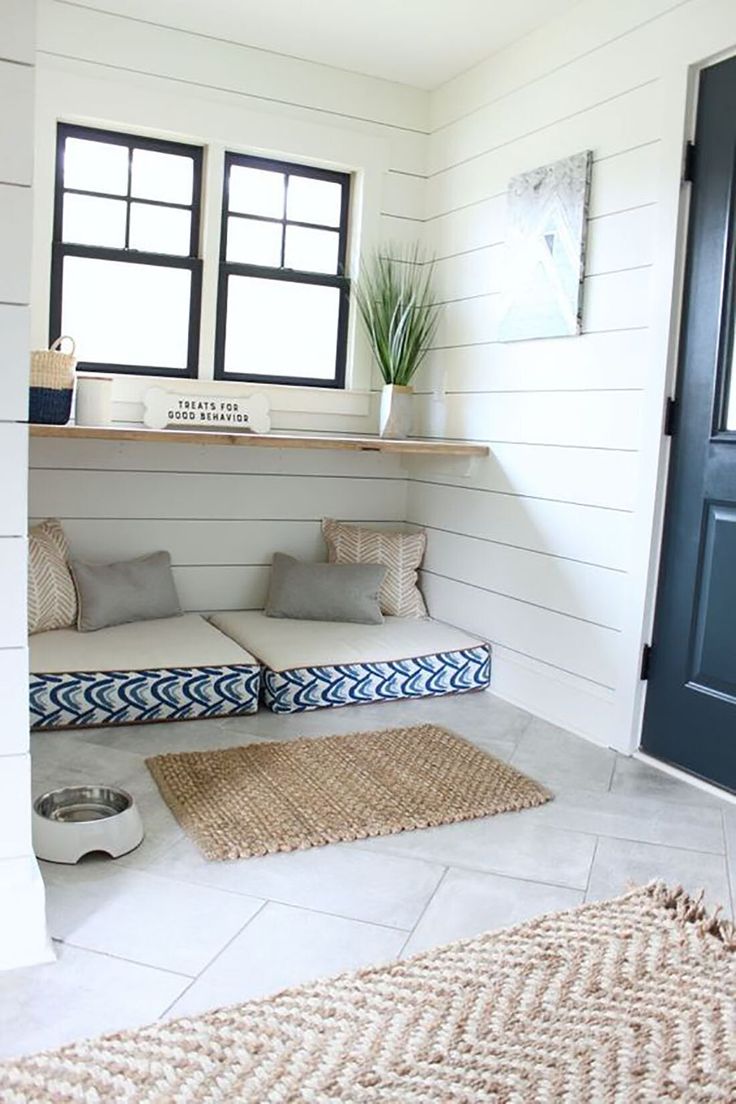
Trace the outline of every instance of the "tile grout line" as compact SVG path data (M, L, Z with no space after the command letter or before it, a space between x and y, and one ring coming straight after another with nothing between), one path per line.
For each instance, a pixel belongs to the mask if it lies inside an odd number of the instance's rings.
M588 875L585 888L583 892L583 902L587 902L593 870L597 856L600 839L600 837L596 836L592 855L589 868Z
M643 839L638 836L623 836L595 831L587 831L554 824L543 826L569 835L580 836L590 839L599 837L625 843L640 843L652 846L666 847L694 854L724 856L723 845L720 851L705 847L687 847L680 844L672 844L661 840ZM475 870L479 872L509 877L517 877L511 874L504 874L496 870L483 870L473 867L466 867L459 863L450 864L459 869ZM389 854L401 857L407 857L406 852L400 849L392 848L389 841L384 849ZM443 860L428 858L423 854L410 856L428 862L441 863ZM374 838L382 840L390 841L393 835L401 835L401 833L393 833L390 835ZM702 808L697 805L685 805L684 808L694 811L698 811ZM591 791L586 791L593 796L599 796L607 791ZM438 827L449 827L453 825L439 825ZM373 851L373 848L361 848ZM576 888L570 887L560 886L560 888ZM359 846L359 841L352 845ZM533 809L520 811L534 811Z
M450 871L451 867L447 864L434 889L417 919L412 929L408 932L407 937L395 958L400 959L404 953L410 941L427 912Z
M86 953L98 955L118 961L184 979L193 982L197 977L182 971L173 969L112 952L96 948L88 947L66 939L52 936L51 942Z
M178 1001L182 999L189 991L192 987L245 930L248 926L265 908L269 902L265 899L249 919L234 933L232 937L225 942L215 954L174 999L163 1010L156 1019L160 1020L170 1012Z

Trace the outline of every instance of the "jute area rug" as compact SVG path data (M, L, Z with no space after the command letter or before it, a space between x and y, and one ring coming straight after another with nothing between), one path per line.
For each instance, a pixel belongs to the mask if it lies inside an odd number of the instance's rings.
M67 1046L51 1052L0 1064L0 1099L8 1104L111 1104L115 1102L197 1104L543 1104L653 1104L657 1102L731 1102L736 1100L736 954L732 927L708 918L702 906L681 892L658 885L639 889L619 899L540 919L384 966L307 985L264 1000Z
M389 834L405 830L445 824L540 805L552 796L545 788L446 729L431 724L284 742L256 742L247 746L208 751L165 754L145 760L168 806L208 860L226 860Z

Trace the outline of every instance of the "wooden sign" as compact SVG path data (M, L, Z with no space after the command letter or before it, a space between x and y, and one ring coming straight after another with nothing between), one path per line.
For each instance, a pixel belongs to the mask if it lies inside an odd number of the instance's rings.
M190 427L248 431L260 434L269 432L271 426L270 417L270 404L267 396L263 393L235 396L231 393L225 394L171 392L161 388L151 388L144 395L144 425L154 429L162 429L168 426L184 428Z

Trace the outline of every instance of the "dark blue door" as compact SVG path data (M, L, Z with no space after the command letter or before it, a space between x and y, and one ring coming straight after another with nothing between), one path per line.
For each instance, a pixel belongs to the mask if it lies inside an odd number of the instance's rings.
M736 298L736 58L705 69L700 81L681 350L663 552L653 638L642 744L648 753L736 792L736 379L734 329Z

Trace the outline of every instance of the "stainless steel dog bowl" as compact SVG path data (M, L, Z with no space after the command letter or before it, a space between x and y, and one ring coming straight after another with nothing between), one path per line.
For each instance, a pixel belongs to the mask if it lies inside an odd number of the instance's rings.
M92 852L104 852L114 858L129 852L139 845L144 835L142 823L134 798L126 791L115 787L100 784L60 788L46 793L36 799L33 805L33 834L34 850L39 858L58 863L76 863L81 857Z

